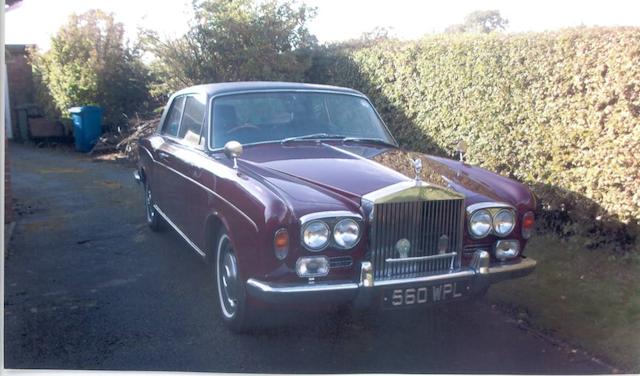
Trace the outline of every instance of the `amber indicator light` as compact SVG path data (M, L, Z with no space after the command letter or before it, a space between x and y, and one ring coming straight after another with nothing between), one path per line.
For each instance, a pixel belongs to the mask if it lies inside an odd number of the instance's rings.
M288 233L285 229L281 229L276 232L274 240L274 244L276 248L283 248L288 247L289 243L289 238Z
M530 213L526 213L523 218L523 228L529 230L530 230L534 227L535 223L535 219L533 213L529 212Z

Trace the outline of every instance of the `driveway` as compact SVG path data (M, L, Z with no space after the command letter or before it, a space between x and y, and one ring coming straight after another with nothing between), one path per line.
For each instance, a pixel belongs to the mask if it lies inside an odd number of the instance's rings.
M432 311L386 312L355 317L341 312L279 314L277 325L250 335L231 335L216 316L216 299L209 270L195 253L173 232L153 233L144 224L141 189L132 180L132 167L108 162L94 162L86 156L63 150L39 149L10 145L13 192L16 200L17 222L5 264L5 367L10 368L40 368L246 372L350 373L354 372L437 373L607 373L611 370L582 354L568 352L520 328L517 323L485 304Z

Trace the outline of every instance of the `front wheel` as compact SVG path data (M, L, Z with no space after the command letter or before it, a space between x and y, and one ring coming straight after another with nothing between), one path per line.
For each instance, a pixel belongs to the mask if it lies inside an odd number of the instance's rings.
M233 331L238 333L247 331L253 325L252 314L247 303L245 286L240 277L237 259L230 239L226 231L222 230L217 239L215 267L219 305L219 312L221 317L227 326Z

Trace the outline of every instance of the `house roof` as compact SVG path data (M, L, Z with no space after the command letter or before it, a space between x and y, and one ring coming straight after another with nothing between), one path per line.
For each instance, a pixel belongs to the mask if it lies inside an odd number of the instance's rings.
M12 6L17 5L23 1L21 0L5 0L5 10L10 10Z
M5 47L6 51L7 51L13 54L25 54L28 47L29 48L36 46L32 44L6 44Z

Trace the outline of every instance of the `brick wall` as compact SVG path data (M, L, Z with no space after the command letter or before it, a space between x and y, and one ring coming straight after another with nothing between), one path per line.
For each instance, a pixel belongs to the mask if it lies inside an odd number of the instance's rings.
M12 127L14 138L20 134L17 128L17 117L15 111L15 107L34 102L34 89L32 72L32 68L28 60L26 45L7 45L5 52L7 72L7 77L10 103L12 114ZM5 137L5 174L4 178L5 196L5 224L14 221L14 216L13 199L11 185L10 156L8 148L8 143Z
M12 127L14 137L19 137L19 132L17 128L17 122L18 118L14 108L34 102L34 89L32 67L28 60L27 51L28 46L22 45L6 45L5 55L6 59L8 85L10 102L12 114Z

